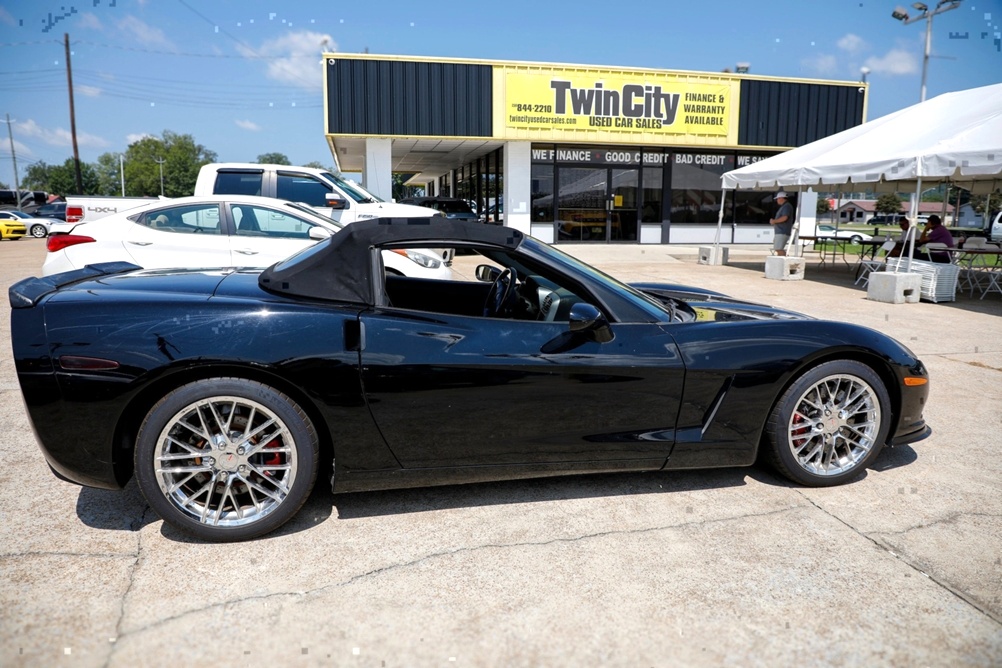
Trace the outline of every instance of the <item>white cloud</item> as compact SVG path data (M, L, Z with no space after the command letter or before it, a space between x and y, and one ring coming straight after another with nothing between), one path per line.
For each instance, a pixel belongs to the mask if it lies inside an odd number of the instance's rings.
M74 85L74 93L82 95L86 97L98 97L102 94L102 89L93 86L81 85Z
M143 139L148 138L152 138L155 136L148 133L135 133L126 135L126 141L128 146Z
M908 75L917 73L919 68L918 59L913 53L902 49L893 49L885 55L881 57L871 57L866 60L865 65L871 69L873 73L896 76L901 75Z
M836 73L838 69L838 59L833 55L820 54L814 57L803 59L801 62L802 67L809 72L817 75L830 76Z
M166 36L163 31L158 28L152 27L136 17L128 16L117 23L117 27L122 31L131 35L135 41L139 42L148 47L161 48L168 50L176 50L175 45Z
M235 122L237 126L245 130L258 132L262 129L259 125L249 120L244 120L236 119Z
M33 120L17 123L17 131L21 136L34 138L52 146L66 147L72 145L72 133L68 130L62 128L48 129L41 127ZM80 148L102 148L109 145L108 141L96 135L81 132L77 132L77 143Z
M84 29L103 30L104 26L95 14L91 13L85 13L80 15L76 22L75 27L76 28Z
M854 34L850 33L840 38L837 43L837 47L851 54L858 53L867 47L866 42L860 37Z
M14 18L4 7L0 6L0 23L12 26L16 26L17 22Z
M264 42L256 51L246 47L237 47L241 54L248 57L265 57L266 69L265 73L268 78L290 85L312 90L322 89L321 54L325 51L336 51L336 45L330 35L309 31L299 31L289 33L278 38Z

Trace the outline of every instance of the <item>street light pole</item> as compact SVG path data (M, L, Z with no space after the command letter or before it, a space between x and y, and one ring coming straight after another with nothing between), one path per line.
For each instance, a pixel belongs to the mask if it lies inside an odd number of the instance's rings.
M891 16L907 25L923 19L927 21L921 86L920 102L924 102L926 98L928 64L931 52L932 26L932 19L935 15L958 8L962 0L939 0L936 8L930 11L927 5L921 2L916 2L911 6L922 13L911 18L906 9L900 6L896 7Z
M166 159L158 158L154 161L159 164L160 176L160 186L161 192L160 194L162 198L164 195L164 186L163 165Z

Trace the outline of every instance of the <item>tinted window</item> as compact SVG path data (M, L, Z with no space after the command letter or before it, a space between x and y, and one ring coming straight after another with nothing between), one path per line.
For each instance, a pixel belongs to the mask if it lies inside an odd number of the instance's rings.
M334 191L330 186L308 175L288 174L279 173L278 178L276 197L296 202L301 202L311 206L326 206L326 194Z
M262 173L230 172L219 172L216 179L214 193L219 194L230 194L251 195L260 196L262 193L262 181L263 177Z
M270 208L246 205L233 205L231 208L237 236L262 236L278 238L309 239L309 231L313 224L302 219Z
M188 234L196 233L217 235L221 234L220 225L219 204L201 204L197 205L182 206L148 212L139 218L136 223L161 232Z

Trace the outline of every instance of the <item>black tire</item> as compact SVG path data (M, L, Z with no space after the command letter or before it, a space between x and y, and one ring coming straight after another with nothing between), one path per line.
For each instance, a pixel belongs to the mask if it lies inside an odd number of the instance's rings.
M780 474L804 486L821 487L838 485L857 477L878 455L887 437L891 416L891 407L888 393L881 379L870 367L857 361L839 360L821 364L809 370L795 380L774 406L766 425L767 459ZM848 405L841 403L847 399L851 400Z
M854 235L850 237L850 244L854 245L858 245L862 242L862 237L858 235Z
M35 238L43 238L47 236L47 230L44 225L37 224L32 226L29 231L30 235Z
M314 426L300 406L289 397L262 383L238 378L214 378L189 383L169 393L151 408L139 431L135 453L135 474L141 491L153 509L169 524L202 540L221 542L247 540L273 531L293 517L307 499L315 483L319 453L318 440ZM165 456L164 466L178 467L179 471L157 470L157 458Z

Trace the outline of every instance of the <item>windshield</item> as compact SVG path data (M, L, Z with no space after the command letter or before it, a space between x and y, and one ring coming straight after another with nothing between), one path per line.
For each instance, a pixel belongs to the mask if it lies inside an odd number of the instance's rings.
M547 244L543 244L531 237L526 237L520 246L520 250L524 250L546 257L552 262L559 265L566 271L586 276L590 279L603 284L619 293L635 307L649 314L654 321L672 320L672 314L662 303L590 265Z
M323 172L322 176L330 181L346 192L352 199L359 203L363 203L382 202L383 200L370 193L353 181L345 179L330 172Z

